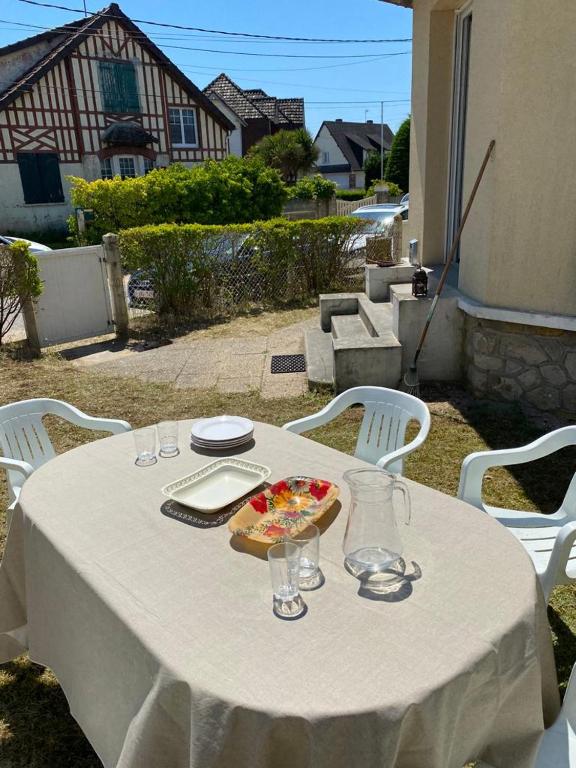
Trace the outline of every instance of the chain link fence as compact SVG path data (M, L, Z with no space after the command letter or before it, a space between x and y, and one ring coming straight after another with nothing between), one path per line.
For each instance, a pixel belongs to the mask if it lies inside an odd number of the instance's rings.
M333 219L331 225L318 226L318 222L287 222L274 226L224 228L166 225L161 228L143 228L120 233L120 245L124 262L129 272L124 280L130 319L138 319L152 314L208 319L220 316L229 316L254 308L269 308L316 299L319 293L334 291L358 292L363 290L366 258L366 235L361 232L366 223Z

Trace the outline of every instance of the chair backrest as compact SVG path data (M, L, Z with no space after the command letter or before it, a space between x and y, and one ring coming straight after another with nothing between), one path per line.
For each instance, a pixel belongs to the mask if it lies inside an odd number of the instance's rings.
M375 464L383 457L404 446L407 426L412 419L417 420L422 426L429 420L429 412L424 402L403 392L376 387L356 387L344 393L349 406L363 404L365 411L357 441L355 456L368 462ZM390 472L401 473L404 463L400 460L387 468Z
M42 420L47 414L60 415L59 401L47 399L33 399L10 404L0 407L0 447L4 457L24 461L36 469L55 456L55 451ZM22 480L21 476L14 472L8 472L8 479L10 484L20 484Z

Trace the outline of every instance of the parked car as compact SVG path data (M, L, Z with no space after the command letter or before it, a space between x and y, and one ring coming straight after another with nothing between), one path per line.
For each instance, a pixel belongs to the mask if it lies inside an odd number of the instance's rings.
M366 225L360 234L353 236L350 242L350 249L353 253L365 249L366 243L366 237L373 234L385 233L387 229L392 223L395 216L399 214L406 220L408 212L407 205L387 203L359 207L349 215L354 217L366 220Z
M42 244L27 239L22 237L16 237L10 236L0 235L0 244L9 245L17 241L23 241L28 243L31 252L34 253L51 251L51 248Z
M152 309L156 298L154 284L154 276L139 268L130 274L126 288L129 307L134 308L148 308ZM242 235L233 242L225 236L214 241L209 247L209 255L213 257L217 263L230 263L234 258L236 262L251 259L253 249L243 246L249 235ZM192 260L188 268L190 272L194 271Z
M410 193L407 193L401 198L400 203L400 204L409 206Z

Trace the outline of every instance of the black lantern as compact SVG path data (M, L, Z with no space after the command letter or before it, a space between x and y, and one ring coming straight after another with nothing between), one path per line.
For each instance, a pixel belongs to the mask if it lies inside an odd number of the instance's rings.
M425 297L428 293L428 279L426 271L420 266L419 266L414 273L412 279L412 294L416 297Z

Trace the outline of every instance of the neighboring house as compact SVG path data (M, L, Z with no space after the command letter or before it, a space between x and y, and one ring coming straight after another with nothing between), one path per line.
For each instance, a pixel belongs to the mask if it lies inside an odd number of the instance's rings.
M0 49L0 215L0 231L27 231L62 227L71 211L67 175L93 179L142 175L152 169L178 161L191 166L209 158L220 160L227 155L227 133L235 127L225 115L174 65L114 3L94 15Z
M421 258L426 266L442 265L490 141L497 141L464 233L453 281L458 286L458 305L464 324L462 361L464 374L476 393L525 400L540 408L576 413L576 176L573 165L576 154L576 58L573 51L576 34L576 2L550 3L539 0L412 0L398 0L395 4L413 7L413 70L409 233L419 241Z
M234 124L234 129L230 136L230 153L239 156L244 156L249 148L265 136L273 134L280 130L290 130L304 127L304 98L278 98L270 96L261 89L242 89L223 72L205 88L204 92Z
M323 121L314 142L319 151L317 170L326 178L333 181L340 187L344 189L364 188L365 184L364 161L370 152L381 150L381 137L383 133L383 146L385 154L390 150L394 135L388 125L384 124L382 133L381 125L369 120L364 123L349 122L338 119L334 121Z

